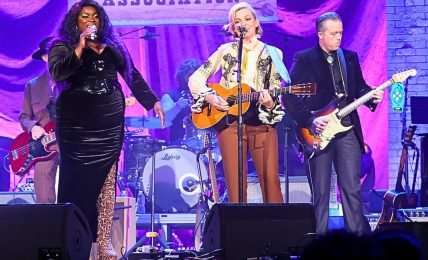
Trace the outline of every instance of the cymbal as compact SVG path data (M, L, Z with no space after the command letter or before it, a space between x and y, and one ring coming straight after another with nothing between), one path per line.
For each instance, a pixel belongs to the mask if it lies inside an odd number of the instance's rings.
M144 128L149 129L160 129L161 127L161 123L160 118L155 117L141 116L135 116L131 117L125 117L125 126L128 127ZM172 125L172 123L168 121L165 121L164 126L164 127L168 127Z

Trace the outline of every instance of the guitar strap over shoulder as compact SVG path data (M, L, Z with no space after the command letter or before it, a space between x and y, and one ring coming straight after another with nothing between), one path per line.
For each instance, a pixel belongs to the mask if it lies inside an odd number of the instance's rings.
M337 51L341 71L342 81L343 79L345 93L347 94L348 90L347 74L347 70L346 63L343 51L340 47Z
M275 47L271 46L266 44L267 49L271 57L273 62L279 73L281 77L288 85L291 84L291 80L288 71L280 57Z

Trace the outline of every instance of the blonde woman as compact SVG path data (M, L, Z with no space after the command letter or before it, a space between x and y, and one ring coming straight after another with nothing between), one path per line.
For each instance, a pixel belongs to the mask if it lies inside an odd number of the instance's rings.
M278 142L275 124L283 119L284 115L279 100L269 94L268 89L281 88L281 78L277 68L272 60L272 51L282 60L282 55L281 51L260 41L259 38L262 34L262 28L255 11L248 3L242 2L233 6L229 12L229 23L225 27L236 39L240 35L239 28L246 28L243 40L243 53L241 71L241 82L248 85L255 91L261 92L259 99L251 104L249 109L243 116L243 150L244 167L243 172L245 181L247 176L247 152L249 151L254 162L259 177L263 199L267 203L283 202L278 174ZM237 87L238 40L220 46L198 70L192 74L189 80L189 88L196 101L192 108L193 112L200 112L203 105L207 103L221 111L228 111L229 105L225 99L217 95L215 90L206 85L208 79L220 69L222 73L220 83L224 88L229 89ZM220 123L215 125L219 147L223 162L229 198L229 202L238 202L238 155L237 118L228 116L229 124ZM246 201L246 193L247 183L244 181L244 201Z

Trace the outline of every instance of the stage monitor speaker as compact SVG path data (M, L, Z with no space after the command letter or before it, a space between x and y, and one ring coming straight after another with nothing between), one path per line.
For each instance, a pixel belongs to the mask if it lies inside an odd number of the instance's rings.
M66 204L33 204L11 205L0 205L0 229L3 233L0 235L1 259L19 259L58 260L89 259L92 242L89 226L86 218L77 206L68 203Z
M211 210L207 218L204 230L202 247L205 253L221 251L221 259L239 259L266 256L277 256L289 252L294 255L293 251L304 245L308 234L315 233L315 219L312 204L297 203L295 204L215 204Z
M428 114L426 109L428 106L428 96L412 96L411 98L410 96L411 114L411 120L413 124L428 124Z
M398 230L405 231L414 235L418 239L421 244L422 245L425 256L428 257L428 222L388 222L380 224L379 229L380 231L389 230Z

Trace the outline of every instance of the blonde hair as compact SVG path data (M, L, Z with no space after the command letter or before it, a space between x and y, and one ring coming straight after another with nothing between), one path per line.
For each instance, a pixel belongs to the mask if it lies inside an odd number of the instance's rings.
M252 13L253 17L256 21L258 21L256 13L252 6L246 2L241 2L232 6L228 13L229 23L225 25L224 25L223 29L233 35L233 37L240 37L234 31L235 20L236 16L236 12L243 9L248 9ZM259 21L259 25L256 29L256 34L260 37L262 36L263 30Z

